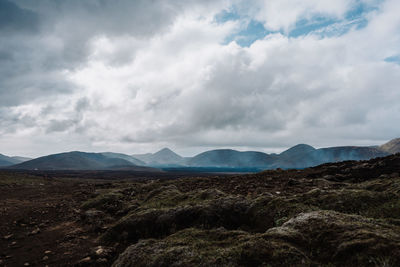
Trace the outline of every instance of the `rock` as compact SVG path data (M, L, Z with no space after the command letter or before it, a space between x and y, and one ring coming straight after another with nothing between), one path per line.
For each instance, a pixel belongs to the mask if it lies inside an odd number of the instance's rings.
M41 259L46 260L50 259L49 258L48 256L45 256Z
M51 254L53 252L49 250L47 250L43 253L45 254L48 255L46 254Z
M29 266L31 265L27 262L23 264L25 265L23 266Z
M40 233L40 229L38 228L36 228L30 232L30 235L35 235L39 233Z
M86 257L82 259L77 263L83 264L81 263L87 263L91 262L92 258L91 260L91 257Z
M115 249L111 247L97 246L99 247L94 248L94 250L95 258L108 258L112 253Z
M6 241L7 240L11 239L14 235L12 234L10 234L3 237Z
M103 255L104 253L104 249L101 247L100 247L94 252L98 255Z

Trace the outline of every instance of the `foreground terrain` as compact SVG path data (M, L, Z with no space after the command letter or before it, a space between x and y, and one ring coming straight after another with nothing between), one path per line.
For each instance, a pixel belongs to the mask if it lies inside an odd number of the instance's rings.
M64 178L52 176L5 172L0 173L0 266L112 266L342 266L400 266L400 154L391 156L360 162L352 161L328 164L303 170L275 170L255 174L212 177L192 177L176 179L149 179L124 181L114 180Z

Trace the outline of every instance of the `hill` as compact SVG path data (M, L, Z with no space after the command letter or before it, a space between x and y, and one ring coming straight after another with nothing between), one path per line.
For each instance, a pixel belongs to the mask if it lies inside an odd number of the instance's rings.
M266 153L251 151L244 152L240 152L235 150L227 149L220 149L218 150L213 150L204 152L195 156L187 161L187 165L194 167L217 167L240 168L244 167L263 168L267 168L276 160L276 156L266 154Z
M269 154L253 151L242 152L229 149L213 150L204 152L193 157L187 160L187 166L194 167L218 167L241 168L273 169L277 168L290 169L292 168L299 169L310 167L329 162L335 162L349 160L363 160L390 155L388 153L374 147L358 147L350 146L316 149L310 145L304 144L299 144L279 154Z
M283 152L278 155L276 160L269 168L282 168L286 169L291 168L303 168L317 165L321 163L321 160L317 149L309 145L303 144L299 144L294 146Z
M185 165L185 158L182 157L168 148L164 148L159 151L155 153L140 154L132 155L132 157L136 158L146 163L147 165L152 166L178 166Z
M337 147L325 148L319 149L321 159L323 160L323 163L330 162L334 162L350 160L366 160L378 157L388 156L390 153L383 151L376 147L366 147L346 146L341 147Z
M112 154L94 153L90 153L74 151L75 152L69 152L51 155L42 157L25 162L10 167L8 168L14 169L37 170L96 170L129 169L133 170L138 166L133 163L124 159L116 157Z
M25 161L29 160L29 158L14 156L16 157L9 157L2 154L0 154L0 167L4 167L13 165L24 162Z
M396 138L380 146L379 149L383 151L391 154L400 153L400 138Z
M106 152L101 153L101 154L109 158L117 158L125 160L132 163L136 165L142 166L146 165L146 163L138 159L128 155L120 153Z
M32 158L26 157L16 156L12 156L14 157L10 157L16 160L20 163L30 160L34 159Z

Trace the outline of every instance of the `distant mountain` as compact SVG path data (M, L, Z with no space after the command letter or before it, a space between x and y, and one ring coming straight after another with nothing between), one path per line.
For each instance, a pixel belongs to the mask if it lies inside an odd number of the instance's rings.
M322 148L318 149L306 144L299 144L288 149L279 154L267 154L262 152L252 151L248 151L242 152L230 149L224 149L212 150L201 153L193 157L186 158L179 155L168 148L164 148L155 153L128 155L110 152L98 153L72 152L51 155L31 160L20 157L8 157L0 154L0 167L5 167L19 169L60 170L102 170L129 169L136 170L141 166L143 171L144 166L159 168L219 168L257 170L278 168L289 169L293 168L300 169L319 165L324 163L351 160L367 160L373 158L386 156L390 154L400 152L400 138L391 141L381 146L369 147L346 146Z
M276 160L276 156L260 152L249 151L245 152L240 152L235 150L227 149L222 149L218 150L213 150L204 152L192 158L187 161L188 165L194 167L221 167L238 168L242 167L263 168L268 167Z
M256 170L261 169L273 169L278 168L289 169L293 168L300 169L318 165L329 162L333 162L349 160L365 160L373 158L385 156L389 154L378 147L364 147L348 146L324 148L318 149L306 144L298 144L279 154L267 154L262 152L252 151L248 151L242 152L230 149L220 149L207 151L190 158L183 158L166 147L156 153L138 154L131 156L146 163L147 166L160 167L169 167L174 166L195 168L199 167L216 168L248 168Z
M121 158L111 157L106 156L101 153L90 153L75 151L73 152L69 152L51 155L42 157L28 161L9 167L11 169L41 170L109 170L128 169L133 170L137 169L143 171L143 166L138 166L131 162ZM152 168L146 168L150 170Z
M133 156L132 157L136 158L146 163L147 165L152 166L178 166L185 165L185 159L168 148L164 148L159 151L153 154L152 153L131 155Z
M268 154L260 152L242 152L228 149L207 151L187 160L187 166L194 167L220 167L239 168L272 169L279 168L288 169L293 168L300 169L318 165L329 162L333 162L349 160L364 160L388 155L389 153L383 151L376 147L357 147L351 146L324 148L318 149L306 144L299 144L279 154Z
M317 149L309 145L303 144L299 144L283 152L278 155L275 162L269 168L303 168L317 165L322 163L320 156Z
M363 147L349 146L335 147L316 149L311 146L303 144L299 144L279 154L278 159L271 167L282 168L304 168L318 165L329 162L334 162L350 160L367 160L373 158L386 156L389 154L375 147Z
M20 163L31 160L34 158L25 157L15 156L13 157L12 158L16 160Z
M380 146L379 149L386 152L393 154L398 153L400 153L400 138L396 138Z
M19 157L9 157L2 154L0 154L0 167L4 167L14 165L20 163L21 163L27 160L29 158Z
M390 154L376 147L368 147L346 146L342 147L338 147L322 148L318 150L320 155L321 160L325 162L334 162L350 160L367 160L378 157L384 157Z
M147 165L146 164L145 162L136 158L135 157L120 153L106 152L102 152L104 153L99 153L109 158L116 158L123 159L132 163L136 165L143 166Z

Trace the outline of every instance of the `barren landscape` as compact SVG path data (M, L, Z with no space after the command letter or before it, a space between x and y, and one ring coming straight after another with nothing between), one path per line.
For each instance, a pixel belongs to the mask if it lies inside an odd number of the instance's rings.
M130 0L0 0L0 267L41 266L186 267L243 266L400 266L400 0L394 0Z
M0 177L0 266L7 266L243 266L398 266L400 262L400 154L364 161L351 161L326 164L302 170L274 170L251 174L190 177L170 180L175 175L149 178L138 177L127 180L104 179L61 177L49 176L43 173L37 176L22 172L2 171Z

